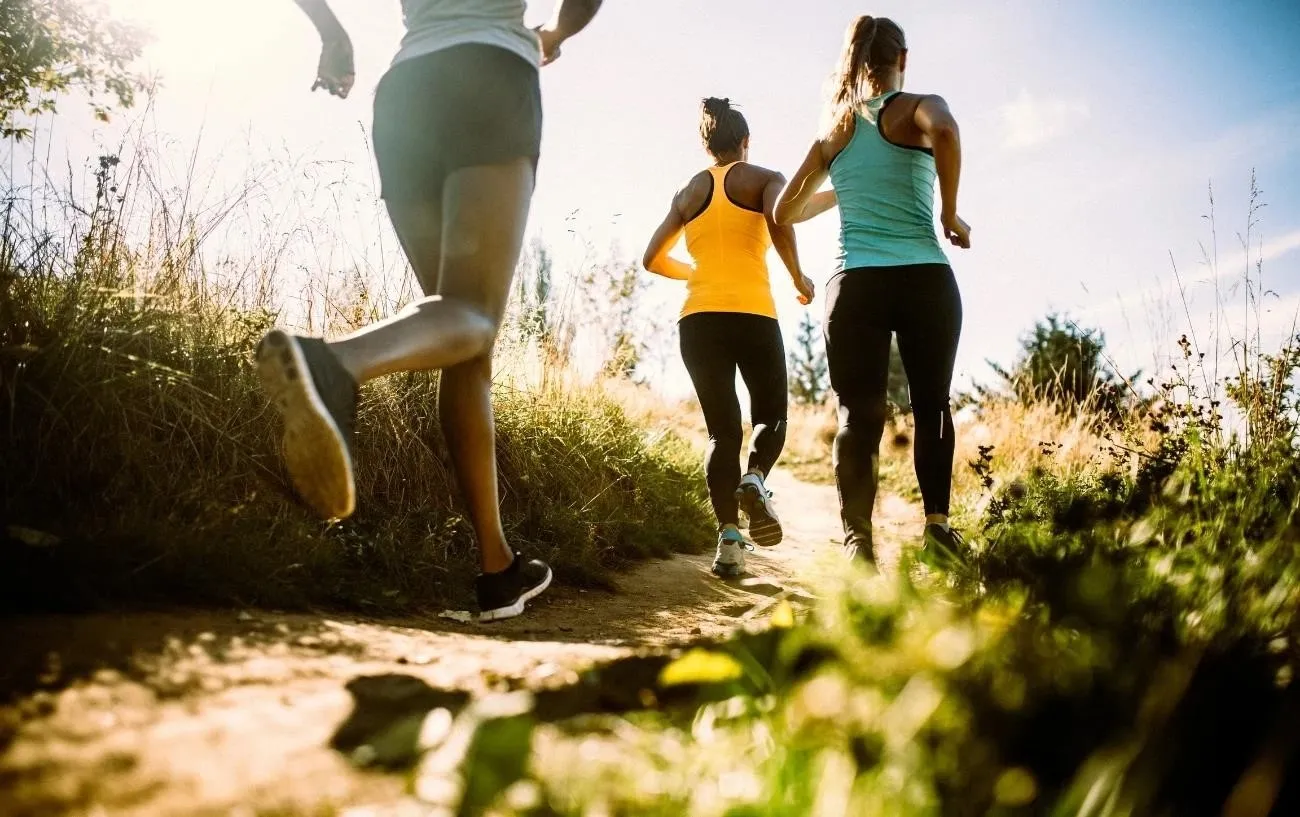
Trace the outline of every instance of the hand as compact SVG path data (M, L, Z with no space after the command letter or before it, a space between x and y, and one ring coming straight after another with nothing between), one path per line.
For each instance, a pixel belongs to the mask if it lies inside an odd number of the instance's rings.
M355 73L352 44L346 34L340 32L339 36L331 37L323 41L316 79L311 91L321 88L340 98L346 99L355 81Z
M560 33L548 25L535 28L541 47L541 65L546 66L558 59L561 55L561 45L564 39Z
M815 299L815 283L806 275L801 274L794 282L796 288L798 292L798 299L801 304L808 305Z
M945 237L955 246L965 249L969 249L971 245L970 238L970 226L954 213L942 213L941 220Z

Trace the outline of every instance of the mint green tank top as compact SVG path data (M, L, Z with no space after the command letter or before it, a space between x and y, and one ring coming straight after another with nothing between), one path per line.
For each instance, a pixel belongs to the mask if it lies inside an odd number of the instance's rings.
M878 128L881 110L900 92L892 92L866 101L866 115L856 113L854 133L849 142L830 164L829 173L837 198L841 222L838 270L859 268L949 262L937 237L933 208L937 169L930 149L899 145L888 141Z

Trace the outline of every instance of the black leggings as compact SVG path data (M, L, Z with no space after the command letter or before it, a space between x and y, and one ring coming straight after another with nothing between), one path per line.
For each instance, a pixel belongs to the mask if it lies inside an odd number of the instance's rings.
M783 340L777 319L746 313L710 312L688 315L679 322L681 355L696 390L710 439L705 462L709 494L720 526L739 522L735 492L741 477L739 460L743 431L740 408L734 382L738 369L750 395L753 430L747 467L768 474L780 455L785 440L787 412L787 384Z
M827 284L826 347L831 384L839 402L839 428L834 444L833 459L846 533L868 531L877 489L879 447L885 423L891 333L895 333L908 381L915 426L914 464L927 515L949 513L954 440L949 394L962 319L960 294L951 268L944 263L851 269L833 276Z

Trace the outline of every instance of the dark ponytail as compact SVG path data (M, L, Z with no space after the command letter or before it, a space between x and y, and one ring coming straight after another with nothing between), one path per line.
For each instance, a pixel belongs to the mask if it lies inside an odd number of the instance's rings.
M746 120L740 112L732 107L729 98L708 97L702 100L702 112L700 126L700 134L708 151L715 158L738 151L750 134Z

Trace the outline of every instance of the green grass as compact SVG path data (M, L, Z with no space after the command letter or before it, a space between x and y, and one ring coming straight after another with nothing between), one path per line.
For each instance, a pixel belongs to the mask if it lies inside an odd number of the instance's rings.
M357 442L359 511L351 520L330 527L313 519L293 498L278 456L278 423L256 385L250 350L277 318L268 308L215 288L194 265L174 267L132 247L110 216L98 210L86 230L62 241L6 226L0 257L0 519L0 607L21 610L170 602L294 607L323 604L377 612L466 602L477 558L436 419L437 376L422 374L389 377L362 388ZM504 379L496 390L503 517L512 544L551 561L561 582L598 586L631 560L697 549L711 541L699 460L687 444L670 436L649 437L601 387L550 376L536 388Z
M716 684L700 703L635 717L600 716L572 729L542 728L534 757L551 810L576 815L594 803L608 804L610 813L718 815L928 814L1293 814L1300 805L1300 692L1292 682L1300 655L1300 470L1291 439L1262 447L1202 448L1160 445L1135 473L1106 465L997 475L1007 483L988 504L969 569L923 582L858 573L829 589L809 620L763 640L744 635L713 650L737 657L738 679ZM1168 434L1199 436L1186 425Z
M599 712L536 725L531 742L531 801L503 813L536 815L601 813L737 817L747 815L881 814L890 815L1290 815L1300 810L1300 692L1294 681L1300 649L1300 459L1296 455L1294 368L1278 371L1285 399L1273 402L1279 414L1250 421L1275 433L1233 438L1210 413L1149 403L1111 427L1067 413L1052 421L1055 408L991 403L977 422L1008 433L991 441L959 498L973 526L971 563L953 572L920 578L906 568L894 576L847 570L802 622L778 621L764 634L743 633L668 665L691 682L683 694L655 667L597 668L572 694L619 679L614 700L654 702L647 711ZM1299 337L1273 359L1296 360ZM1261 377L1259 387L1274 395L1279 386Z

